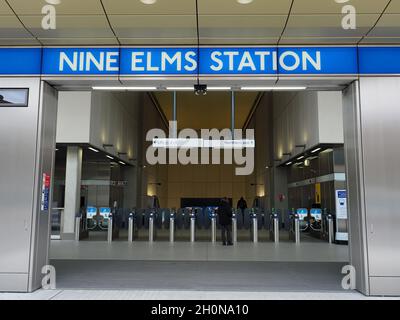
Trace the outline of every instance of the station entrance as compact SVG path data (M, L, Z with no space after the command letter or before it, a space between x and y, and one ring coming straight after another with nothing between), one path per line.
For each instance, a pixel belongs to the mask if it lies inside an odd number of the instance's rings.
M143 282L146 278L152 289L189 288L195 290L226 290L226 285L239 290L251 290L252 285L261 290L301 290L305 277L310 279L309 290L315 282L315 290L341 290L341 268L349 263L346 175L344 148L342 85L304 87L288 86L258 91L254 88L227 91L226 87L210 88L206 95L196 95L190 85L183 91L162 90L143 92L136 90L96 87L90 90L60 90L58 97L59 110L55 168L50 258L65 288L118 288L143 289ZM241 149L241 163L236 163L234 153L227 159L227 149L208 148L206 157L202 156L202 148L187 148L185 158L189 163L170 162L175 149L164 146L155 151L156 156L165 151L167 162L154 164L148 157L155 142L148 132L160 128L173 141L172 120L177 122L177 135L188 128L200 137L202 130L218 130L217 142L224 138L223 133L242 128L244 136L235 138L254 140L251 150ZM80 106L85 96L89 96L91 114L96 116L90 126L98 126L109 135L103 145L66 142L74 121L72 105ZM81 152L79 193L70 223L74 222L74 233L69 235L63 228L71 207L68 201L70 170ZM227 198L231 212L231 246L223 246L219 210L223 198ZM115 141L124 136L117 133L128 131L139 137L126 152L115 153ZM102 122L101 116L116 113L118 127ZM79 271L88 269L93 270L93 276L81 279ZM313 281L312 277L327 278L326 287ZM211 281L198 282L211 271L214 275ZM182 273L185 279L193 277L198 280L186 284L181 281ZM237 169L248 167L248 173L239 175ZM160 276L169 273L168 282ZM123 121L118 111L130 121ZM255 130L247 137L246 130ZM263 278L261 269L269 275ZM277 279L268 286L273 276ZM125 279L116 282L113 278Z
M58 284L63 288L197 289L212 290L341 290L342 266L349 264L355 269L356 289L367 295L394 295L398 293L398 258L392 256L398 242L396 210L393 191L398 187L396 160L399 153L389 146L396 144L399 83L398 77L368 74L351 75L349 70L338 72L342 76L332 76L323 68L313 75L282 73L271 77L232 75L145 77L121 75L75 75L69 77L44 69L43 76L3 76L0 80L1 95L0 126L2 135L6 137L0 157L3 166L0 204L3 212L14 210L20 214L4 223L15 241L9 241L9 232L0 232L0 248L10 259L0 261L0 286L6 291L33 291L41 287L43 265L54 264L58 273ZM191 129L191 143L225 155L220 145L211 147L207 139L197 139L202 129L231 132L238 129L253 131L253 136L242 136L242 143L254 143L253 147L241 147L231 163L212 163L212 155L201 160L211 160L206 164L194 164L190 148L177 163L154 164L149 156L149 147L156 144L159 150L152 155L157 158L164 150L171 151L170 138L187 128ZM222 246L219 208L224 197L231 209L232 246ZM321 53L328 62L332 52L341 54L355 50L321 48ZM148 133L155 129L170 133L166 139L148 139ZM194 94L192 86L206 82L208 91L201 85ZM246 175L237 174L237 169L251 168ZM171 130L170 121L176 120L176 128ZM43 57L52 61L49 51ZM390 266L381 262L391 260Z

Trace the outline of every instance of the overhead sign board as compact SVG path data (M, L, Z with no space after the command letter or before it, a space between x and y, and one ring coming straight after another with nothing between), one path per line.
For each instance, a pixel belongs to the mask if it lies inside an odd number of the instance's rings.
M55 76L119 76L124 77L147 76L192 76L197 74L211 76L282 76L305 75L312 76L388 74L400 74L400 47L363 47L341 46L285 47L256 46L252 47L203 47L199 49L194 47L139 47L81 48L62 47L42 48L0 48L0 75L32 75Z

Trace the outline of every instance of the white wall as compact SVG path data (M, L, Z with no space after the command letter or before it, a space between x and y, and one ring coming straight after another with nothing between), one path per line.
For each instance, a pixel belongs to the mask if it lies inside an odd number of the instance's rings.
M297 92L287 93L285 92L275 93L273 97L274 111L274 155L275 159L281 159L284 161L318 145L322 143L343 143L343 123L342 100L341 92L336 91L328 92L307 91L305 92ZM291 153L291 156L284 156L285 153ZM306 145L305 149L297 146Z
M58 110L59 109L57 136L57 143L82 144L80 143L90 144L98 149L103 150L118 157L118 153L127 153L127 156L120 156L127 161L137 157L137 124L138 120L137 111L140 106L140 94L128 93L130 94L94 91L95 92L74 92L60 91ZM103 144L111 144L115 147L104 149Z
M91 92L74 92L60 91L59 94L58 110L57 125L57 134L56 139L57 143L90 143L90 127L91 105Z

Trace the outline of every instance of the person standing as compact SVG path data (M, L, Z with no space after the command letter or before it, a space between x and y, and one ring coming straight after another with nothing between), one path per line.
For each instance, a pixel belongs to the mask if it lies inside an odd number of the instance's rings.
M220 205L218 209L219 219L219 223L221 227L222 233L222 237L223 245L227 245L229 246L233 245L232 240L232 209L227 198L223 198Z
M237 209L239 209L241 213L242 216L241 217L242 221L244 221L244 215L245 211L248 207L247 208L247 203L245 199L242 197L241 197L237 204Z

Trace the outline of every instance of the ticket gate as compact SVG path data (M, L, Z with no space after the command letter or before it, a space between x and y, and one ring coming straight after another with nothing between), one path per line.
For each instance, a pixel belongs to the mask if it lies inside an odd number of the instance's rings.
M233 208L232 217L232 241L235 245L237 243L238 235L238 218L240 215L239 210L234 210Z
M280 235L279 216L275 211L273 208L271 215L270 213L270 224L269 228L270 232L270 240L274 241L275 243L279 243Z
M304 208L300 208L295 211L294 209L292 210L289 234L289 238L295 242L296 243L300 243L301 237L301 232L306 232L309 228L309 224L308 209Z
M254 210L253 210L250 216L251 220L251 238L254 244L258 242L258 235L259 221L257 212Z
M175 240L175 226L176 214L175 210L171 210L169 218L169 227L169 239L170 243L173 243Z
M214 209L210 216L211 222L211 241L212 243L216 243L217 239L217 209Z
M196 212L195 210L191 210L190 214L189 212L190 222L190 242L194 243L195 242L196 234Z

